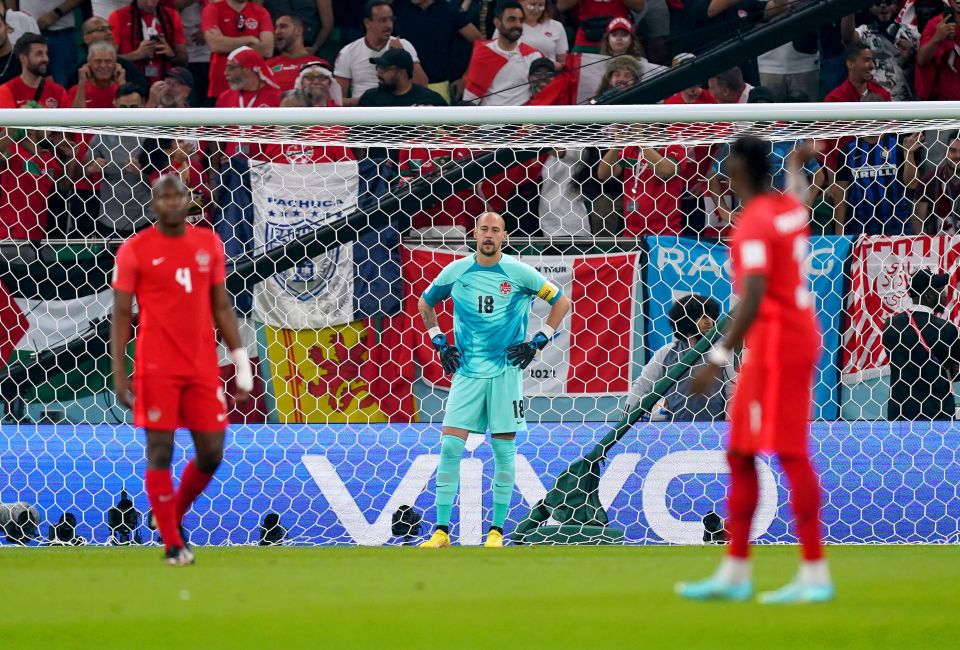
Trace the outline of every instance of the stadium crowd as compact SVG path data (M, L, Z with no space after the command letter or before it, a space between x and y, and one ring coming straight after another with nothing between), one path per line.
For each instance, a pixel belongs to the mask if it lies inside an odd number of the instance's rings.
M372 106L569 104L619 93L693 58L706 47L729 40L753 24L779 20L806 4L806 0L385 0L262 0L7 0L0 3L0 108ZM738 212L726 182L723 147L628 147L622 150L545 150L533 161L497 174L452 203L442 202L412 217L413 229L427 235L463 233L480 207L507 213L511 230L526 235L558 236L675 234L722 235ZM230 235L234 224L224 221L216 206L238 201L237 190L251 161L290 160L283 148L233 143L222 146L133 135L64 136L8 130L0 144L0 239L42 239L46 237L124 237L151 222L147 198L151 181L163 173L177 171L194 191L195 216ZM960 98L960 72L954 62L960 43L955 20L955 0L877 0L869 10L851 15L662 100L667 104L768 102L949 100ZM851 137L835 141L807 171L816 232L831 234L955 233L960 215L960 141L951 133ZM471 155L454 151L341 152L343 159L368 159L362 173L379 177L383 187L437 172L445 159ZM774 142L773 151L781 162L795 144Z

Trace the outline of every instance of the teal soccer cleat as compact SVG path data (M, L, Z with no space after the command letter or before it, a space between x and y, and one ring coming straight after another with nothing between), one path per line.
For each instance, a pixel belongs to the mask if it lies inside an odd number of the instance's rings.
M748 600L752 597L753 593L752 583L748 580L732 583L713 577L699 581L688 583L677 583L675 591L681 598L700 601L716 600L740 602Z
M815 585L798 582L792 582L775 591L761 593L758 597L758 602L762 604L794 604L825 603L833 600L835 596L835 589L832 583L824 585Z

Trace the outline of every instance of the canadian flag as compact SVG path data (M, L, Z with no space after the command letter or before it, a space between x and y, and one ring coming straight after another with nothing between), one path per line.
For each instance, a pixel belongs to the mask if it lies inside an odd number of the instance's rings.
M549 280L561 287L572 303L572 312L558 330L556 336L525 371L524 390L530 396L622 394L628 392L633 351L633 320L635 288L638 284L638 254L631 253L610 255L558 256L529 255L520 257L521 261L536 268ZM424 381L444 389L450 388L450 378L445 376L418 316L417 301L443 267L467 254L412 247L402 249L404 284L404 309L409 319L403 348L413 350L413 360L421 367ZM535 299L528 327L528 338L542 327L550 308L546 302ZM446 300L437 305L438 326L452 339L453 325L453 301Z

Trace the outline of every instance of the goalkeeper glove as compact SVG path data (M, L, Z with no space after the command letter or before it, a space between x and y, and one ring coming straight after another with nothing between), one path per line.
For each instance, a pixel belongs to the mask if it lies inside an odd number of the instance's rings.
M545 347L549 340L547 336L542 332L537 332L529 342L517 343L510 346L506 349L507 360L515 366L524 369L531 363L537 352Z
M432 337L432 344L439 354L444 373L451 376L460 366L461 354L458 348L447 343L446 336L442 333Z

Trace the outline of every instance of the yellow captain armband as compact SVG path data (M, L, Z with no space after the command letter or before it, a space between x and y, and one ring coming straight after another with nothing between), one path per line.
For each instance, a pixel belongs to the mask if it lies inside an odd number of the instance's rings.
M537 293L538 297L548 302L552 301L559 293L559 288L550 282L546 282Z

